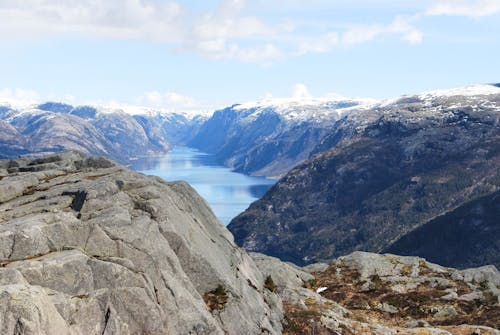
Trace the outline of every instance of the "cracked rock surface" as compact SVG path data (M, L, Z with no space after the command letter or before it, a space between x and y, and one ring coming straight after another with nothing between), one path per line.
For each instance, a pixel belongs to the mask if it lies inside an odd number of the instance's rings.
M265 278L248 255L234 244L232 235L216 219L204 200L185 182L170 183L134 172L103 158L85 158L75 151L39 158L0 161L0 334L277 334L281 332L282 306L278 296L263 287ZM221 286L225 295L223 308L210 311L202 296Z
M353 335L363 334L378 335L398 334L403 335L500 335L500 274L494 265L462 270L444 267L428 262L424 258L362 252L356 252L341 257L327 266L322 265L300 268L291 264L282 262L275 258L255 253L250 254L263 273L272 277L276 286L275 290L282 298L285 314L283 334L290 335L328 335L332 334Z

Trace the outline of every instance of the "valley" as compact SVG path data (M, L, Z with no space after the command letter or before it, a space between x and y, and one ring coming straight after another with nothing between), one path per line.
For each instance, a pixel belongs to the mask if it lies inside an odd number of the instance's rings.
M65 332L70 334L167 333L250 334L479 334L498 335L500 287L500 224L498 217L500 182L500 88L488 84L375 102L359 100L311 101L236 105L215 112L211 117L175 114L149 110L109 110L99 107L80 107L51 103L22 109L2 108L0 152L4 160L0 160L0 283L2 304L8 313L0 313L0 331L16 335L20 326L29 334ZM37 306L37 315L28 306Z

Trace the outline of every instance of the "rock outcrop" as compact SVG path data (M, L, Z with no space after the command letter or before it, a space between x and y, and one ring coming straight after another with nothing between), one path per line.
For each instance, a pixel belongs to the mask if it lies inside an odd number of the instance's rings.
M276 292L282 297L285 313L284 334L373 334L377 335L396 334L414 334L465 335L478 334L498 335L500 324L500 274L494 266L489 266L464 270L458 270L433 264L417 257L404 257L387 254L383 255L363 252L357 252L341 257L326 267L322 265L302 269L274 258L257 254L251 254L264 275L270 275L276 284ZM306 269L321 270L305 273Z
M135 173L104 158L85 158L77 152L67 152L41 158L0 161L0 334L7 334L214 334L281 334L282 307L279 296L265 288L265 278L249 255L235 245L231 234L219 223L202 198L186 182L168 183L158 178Z
M498 194L500 187L500 88L482 88L487 94L457 95L463 91L406 97L369 110L350 113L336 123L329 135L324 138L315 150L317 154L288 173L260 200L254 203L228 225L238 244L251 251L260 252L301 265L334 258L358 250L377 252L389 251L427 257L431 261L454 267L467 267L491 264L500 265L500 221L498 217Z

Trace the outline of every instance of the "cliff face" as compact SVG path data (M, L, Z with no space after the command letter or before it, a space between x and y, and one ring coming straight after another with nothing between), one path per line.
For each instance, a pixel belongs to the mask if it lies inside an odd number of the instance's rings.
M232 236L216 219L204 201L186 183L167 183L157 178L136 173L103 158L84 158L75 151L36 159L23 159L0 162L0 334L280 334L282 313L280 299L264 287L264 278L251 258L234 244Z
M495 194L500 188L500 94L483 95L425 95L406 98L362 112L352 113L337 122L330 134L325 137L315 150L318 154L289 172L260 200L232 221L228 227L234 235L238 244L249 250L261 252L300 264L338 257L356 250L379 252L386 250L424 256L433 261L460 267L485 264L500 264L500 236L499 221L495 215ZM457 213L473 211L480 213L458 219ZM428 240L424 231L434 234ZM412 240L411 236L417 237L422 244ZM450 250L461 251L455 255ZM449 254L442 250L449 248Z

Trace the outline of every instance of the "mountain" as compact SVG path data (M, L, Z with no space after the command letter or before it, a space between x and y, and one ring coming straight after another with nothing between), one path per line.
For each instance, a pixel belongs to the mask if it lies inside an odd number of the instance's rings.
M495 264L498 268L500 264L498 255L500 248L500 226L499 222L500 214L500 190L468 202L444 214L439 216L405 235L385 248L384 252L405 255L418 255L432 260L437 263L447 266L456 265L463 267L470 267L480 264Z
M317 99L305 100L281 99L273 99L258 103L239 104L217 111L205 122L201 126L198 132L188 145L216 155L217 159L225 165L231 167L236 171L248 174L272 177L281 176L298 163L308 158L311 152L339 118L342 115L365 109L372 105L375 101L358 99L337 98L328 100Z
M419 258L357 252L340 258L330 264L316 264L301 268L261 254L248 254L236 245L230 232L218 222L202 198L184 182L167 183L159 178L136 173L103 157L85 157L79 153L70 151L41 157L0 160L0 332L5 335L34 334L249 334L414 334L466 334L499 335L500 318L498 310L500 275L494 266L462 270L441 267Z
M3 159L21 154L25 154L29 152L25 148L24 150L25 141L21 134L14 127L4 120L0 120L0 159Z
M251 258L234 244L231 234L217 220L202 198L186 182L167 183L160 179L133 172L107 159L95 157L86 158L73 151L34 159L0 160L0 334L269 334L281 334L282 311L279 296L264 288L265 278Z
M500 222L496 215L497 193L500 189L500 88L482 85L461 89L431 92L384 102L368 110L348 114L339 120L313 151L316 155L293 169L268 191L266 195L233 220L228 227L235 237L236 242L248 250L261 252L300 264L306 264L323 259L331 259L358 250L380 252L384 250L424 256L431 261L457 267L487 264L500 265Z
M176 145L187 142L204 120L202 116L189 117L185 115L130 107L122 109L85 106L72 106L67 104L52 102L48 102L39 105L16 108L9 106L3 106L0 110L0 156L6 158L28 153L41 154L49 152L57 152L70 149L78 150L86 154L102 155L126 163L132 158L142 155L153 155L166 153L172 145Z

